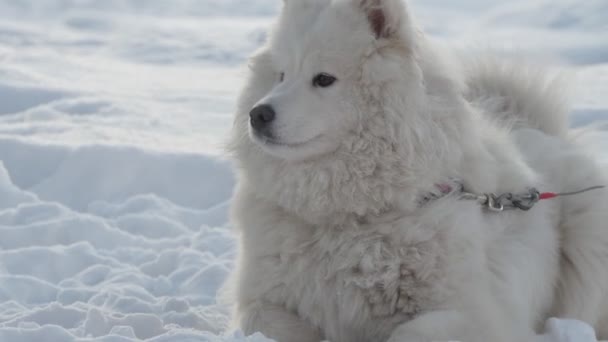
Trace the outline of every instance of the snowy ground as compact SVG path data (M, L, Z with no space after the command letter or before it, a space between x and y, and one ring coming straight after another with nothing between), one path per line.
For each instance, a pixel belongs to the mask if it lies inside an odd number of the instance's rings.
M231 268L236 246L227 226L227 208L234 181L229 162L221 159L221 146L231 124L230 115L243 73L244 59L264 40L265 30L277 10L279 0L104 0L0 0L0 342L41 341L137 341L263 341L263 337L246 338L226 332L227 308L216 301L218 289ZM460 48L490 48L556 62L577 74L572 121L574 127L608 119L608 1L541 0L483 1L417 0L413 4L422 25L436 37ZM598 133L589 139L607 161L608 134Z

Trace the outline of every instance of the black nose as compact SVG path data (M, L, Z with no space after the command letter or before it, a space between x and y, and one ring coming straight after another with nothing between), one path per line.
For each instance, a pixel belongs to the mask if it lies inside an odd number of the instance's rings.
M250 110L250 122L252 127L256 130L262 133L266 133L269 129L270 124L274 121L276 115L274 109L269 105L259 105Z

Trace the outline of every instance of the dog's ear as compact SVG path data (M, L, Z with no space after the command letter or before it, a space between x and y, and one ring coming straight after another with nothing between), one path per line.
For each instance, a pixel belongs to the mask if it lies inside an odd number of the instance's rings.
M404 0L355 0L367 16L370 26L377 39L386 39L391 38L398 34L404 24L409 21Z

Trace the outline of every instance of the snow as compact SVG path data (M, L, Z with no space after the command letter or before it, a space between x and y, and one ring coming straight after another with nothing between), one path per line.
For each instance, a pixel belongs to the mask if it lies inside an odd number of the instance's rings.
M261 335L246 337L229 329L229 305L218 299L221 286L232 268L236 247L227 219L234 178L230 161L222 158L224 141L231 124L231 113L248 57L265 39L265 31L281 2L274 0L178 0L174 1L104 0L50 0L24 1L0 0L0 342L50 341L269 341ZM608 115L608 54L608 8L605 0L512 1L506 4L496 1L417 0L412 3L422 25L437 38L461 48L491 47L504 52L551 59L578 75L572 122L575 127L596 123L599 129L582 139L608 162L608 135L601 123ZM596 341L591 330L580 322L551 320L539 341Z

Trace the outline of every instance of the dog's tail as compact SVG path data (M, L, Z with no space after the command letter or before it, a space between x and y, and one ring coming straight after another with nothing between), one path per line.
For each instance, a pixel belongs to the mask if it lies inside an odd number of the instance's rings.
M568 93L564 75L552 75L543 68L527 64L504 60L497 57L484 56L483 58L476 58L473 63L469 63L465 66L467 78L467 89L465 96L473 105L480 108L489 115L493 115L498 120L515 127L526 127L538 129L550 135L567 137L569 123L568 118L570 109Z

